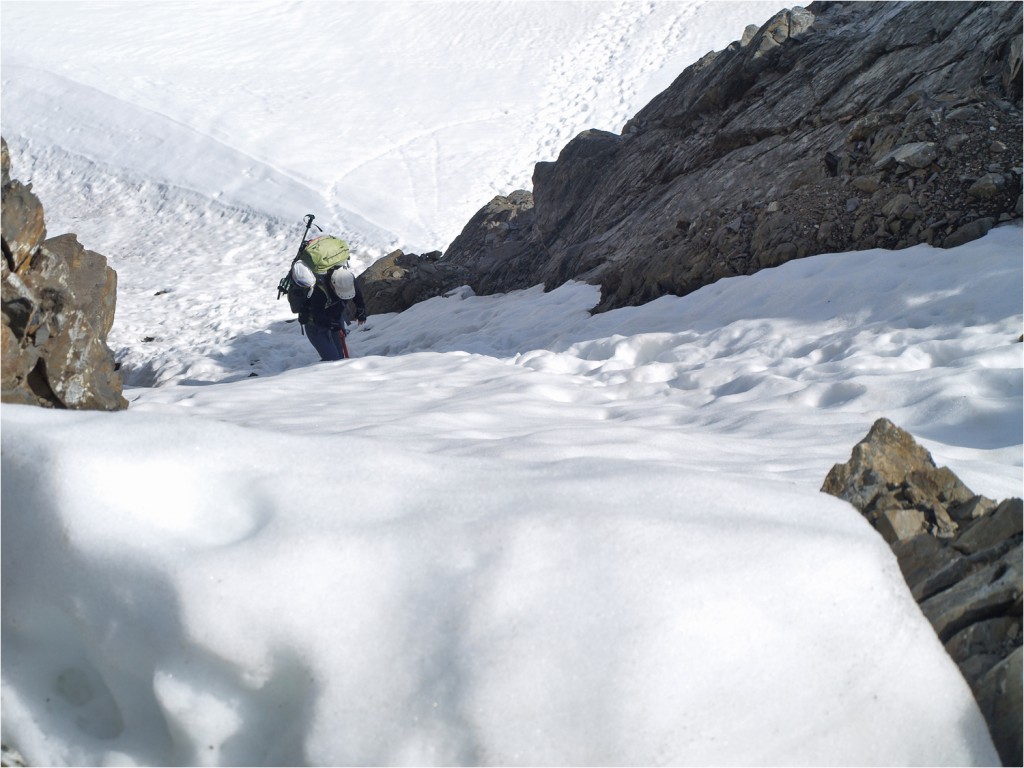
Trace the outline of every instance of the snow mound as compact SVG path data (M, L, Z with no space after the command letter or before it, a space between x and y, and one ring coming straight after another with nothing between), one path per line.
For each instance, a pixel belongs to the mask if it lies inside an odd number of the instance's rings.
M38 764L770 764L964 764L995 758L967 686L911 598L883 541L850 506L808 489L649 461L626 463L595 457L510 463L489 457L427 455L371 438L296 437L182 416L67 414L4 406L3 450L4 722L17 724L18 747ZM338 466L332 473L310 471L319 461Z

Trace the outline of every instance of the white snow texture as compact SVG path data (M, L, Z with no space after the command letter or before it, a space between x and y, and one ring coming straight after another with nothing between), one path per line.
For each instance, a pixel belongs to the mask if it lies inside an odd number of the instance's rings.
M3 3L2 117L16 178L31 183L45 206L49 234L71 231L119 272L117 315L109 340L126 381L130 409L114 414L2 406L2 739L33 765L991 765L999 762L970 690L910 595L889 548L850 505L818 492L825 476L882 415L908 430L976 492L998 499L1022 493L1022 228L1012 224L958 249L916 248L818 256L637 307L590 316L599 289L577 283L483 298L464 288L350 330L352 359L322 364L275 293L311 211L326 230L350 240L357 272L391 249L442 250L490 197L530 186L531 169L587 127L615 131L694 60L768 20L781 6L764 2L301 2Z

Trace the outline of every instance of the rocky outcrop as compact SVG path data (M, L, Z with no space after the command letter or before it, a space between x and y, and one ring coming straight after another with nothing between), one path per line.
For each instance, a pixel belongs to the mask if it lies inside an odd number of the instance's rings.
M414 304L445 293L468 282L469 273L464 270L442 268L437 265L441 255L439 251L426 254L407 254L400 250L396 250L375 262L356 278L356 282L364 298L367 314L382 314L403 311Z
M912 594L973 690L1004 765L1022 765L1022 499L1014 498L998 502L973 493L948 468L936 466L930 454L906 432L885 419L879 419L845 464L833 466L821 490L851 502L890 544Z
M19 752L4 744L0 746L0 766L14 768L21 768L26 765L24 759Z
M116 273L108 267L104 256L85 249L72 233L46 239L43 207L27 185L10 178L8 147L2 142L3 193L2 232L2 401L71 409L118 410L127 406L111 352L105 341L113 322L116 298Z
M486 294L506 291L509 285L526 286L535 284L528 256L532 247L530 237L533 230L535 215L534 199L531 193L520 190L509 195L495 197L468 222L461 233L444 254L443 265L469 275L463 282L472 284L477 293Z
M510 285L523 286L537 284L529 272L531 261L524 257L530 247L528 237L533 225L533 197L529 192L517 191L508 196L497 196L468 222L460 235L441 259L441 252L435 252L422 256L395 251L380 259L359 276L357 281L366 301L368 314L399 312L420 301L444 294L463 285L472 284L476 291L483 294L505 292Z
M982 236L998 222L1022 218L1021 4L1018 2L820 2L782 12L723 51L704 56L627 123L621 134L586 130L565 146L556 161L537 163L533 178L533 209L516 204L506 233L494 229L496 209L529 199L524 191L490 202L450 245L438 267L454 264L473 270L469 284L479 293L501 292L542 283L550 289L572 278L602 285L601 309L640 304L665 294L683 295L720 278L750 273L808 255L875 248L898 249L922 243L948 248Z

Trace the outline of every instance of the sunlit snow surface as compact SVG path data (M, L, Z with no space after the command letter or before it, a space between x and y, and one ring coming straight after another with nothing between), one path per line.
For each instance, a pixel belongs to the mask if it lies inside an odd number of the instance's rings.
M487 298L462 293L426 302L401 315L371 318L371 330L352 333L354 359L229 382L128 389L131 409L115 416L3 406L3 736L40 763L447 764L989 764L996 759L968 689L909 594L887 547L851 507L816 491L826 473L881 414L909 428L977 491L997 498L1019 492L1021 459L1020 230L1016 225L956 250L878 251L812 258L642 307L588 317L597 290L581 284ZM264 334L298 358L311 353L291 325Z
M1022 230L1015 224L949 252L926 247L820 256L641 306L590 317L598 289L580 284L481 298L464 289L352 330L353 360L321 364L274 291L308 213L354 240L357 263L424 232L435 248L498 188L538 157L531 146L562 142L587 124L558 123L573 103L618 122L630 115L594 77L598 49L619 52L601 72L623 71L633 100L686 30L717 49L773 12L761 4L447 4L4 4L3 122L17 177L32 181L45 206L50 234L71 230L119 271L118 314L110 340L128 383L129 411L112 415L2 406L3 738L34 764L844 764L993 764L998 761L967 687L908 592L889 549L850 506L817 492L826 474L881 415L908 429L975 491L997 499L1022 493ZM293 126L298 72L318 97L343 71L340 61L358 69L365 92L349 98L372 132L310 125L301 142ZM503 91L473 80L456 90L445 62L492 46L511 84ZM453 126L507 108L516 137L452 168L486 139ZM339 44L311 33L366 24L341 36L350 50L319 70L293 57ZM33 55L23 36L67 29L61 62ZM374 78L371 66L414 59L418 76ZM401 158L420 187L410 196L385 171ZM259 184L223 187L248 156ZM412 119L430 122L430 133L410 140ZM372 6L418 24L365 15ZM468 205L447 205L461 185ZM505 18L501 37L483 19Z
M408 0L401 2L297 2L3 3L3 119L5 136L32 153L58 152L57 165L91 176L113 171L121 183L148 181L192 189L227 206L253 207L291 223L312 210L354 240L379 248L396 245L419 252L445 248L471 216L493 196L529 187L535 162L555 159L568 140L587 127L619 132L625 122L699 57L741 38L745 25L765 23L782 5L766 0L739 2L431 2ZM171 216L179 209L168 207L152 213ZM146 229L150 220L137 217L136 229Z

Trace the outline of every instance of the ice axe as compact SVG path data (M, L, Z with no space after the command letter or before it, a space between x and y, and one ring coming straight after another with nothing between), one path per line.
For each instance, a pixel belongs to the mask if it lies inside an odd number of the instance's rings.
M318 225L312 224L315 218L314 214L307 214L303 219L306 226L296 257L299 258L307 242L309 230L314 226L322 233L323 231Z
M300 258L307 241L309 231L314 225L320 232L324 231L317 225L313 224L315 217L312 213L302 218L306 226L304 233L295 257L293 260L292 265ZM279 282L278 291L278 301L283 294L287 293L291 286L291 269L289 269L289 274Z

